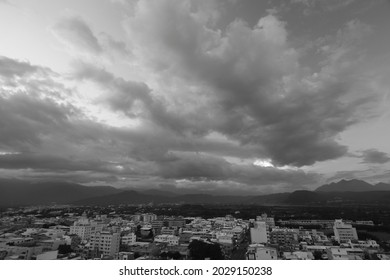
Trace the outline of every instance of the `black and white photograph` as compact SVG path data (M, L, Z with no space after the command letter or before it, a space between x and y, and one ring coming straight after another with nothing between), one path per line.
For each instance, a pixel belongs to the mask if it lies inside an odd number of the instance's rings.
M166 260L167 265L186 260L224 261L229 265L271 260L372 261L390 260L390 0L42 0L0 0L0 262L59 260L126 261L127 265L117 275L136 275L131 266L144 259L151 263ZM240 267L216 268L214 275L271 275L273 267L264 266L242 271ZM191 271L179 275L197 275L196 267Z

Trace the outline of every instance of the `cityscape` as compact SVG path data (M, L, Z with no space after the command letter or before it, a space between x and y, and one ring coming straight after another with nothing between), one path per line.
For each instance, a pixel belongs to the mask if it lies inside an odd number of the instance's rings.
M390 0L384 0L109 0L0 0L0 260L55 260L158 260L216 260L390 260ZM272 267L262 267L264 273L272 274Z
M0 259L7 260L186 260L355 260L390 260L390 241L389 224L384 224L379 216L374 220L351 220L338 217L334 219L296 218L300 217L319 217L324 210L306 207L277 207L225 205L155 205L152 203L143 205L95 206L78 206L62 205L9 208L1 212L0 221ZM333 215L341 210L344 215L352 217L357 215L357 208L341 209L337 208L326 216ZM371 208L366 206L363 210L370 217L376 212ZM198 213L204 216L183 216L176 213ZM212 216L217 211L231 213L224 216ZM276 214L272 216L260 211L267 210ZM387 206L387 210L380 211L390 216L390 210ZM254 211L260 214L251 216Z

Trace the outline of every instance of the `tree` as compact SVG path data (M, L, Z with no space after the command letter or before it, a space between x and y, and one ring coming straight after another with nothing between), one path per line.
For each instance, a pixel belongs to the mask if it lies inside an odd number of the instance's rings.
M137 237L141 237L141 225L137 225L135 233Z
M72 249L70 245L62 244L63 245L59 245L58 249L58 253L61 254L68 254L72 252Z
M134 255L134 259L136 259L140 257L141 255L139 252L135 252Z
M161 253L161 251L159 247L154 245L153 244L152 246L153 242L150 247L149 249L150 251L149 253L150 257L155 258L159 257Z
M72 250L74 250L78 249L80 244L81 244L82 240L81 237L80 237L76 235L71 235L71 245L70 245Z
M199 240L193 240L189 245L189 249L191 258L195 260L203 260L207 258L214 260L222 260L224 259L222 253L222 251L219 244L208 242L207 243Z
M176 251L172 253L172 259L176 260L180 260L182 257L180 253L181 252Z
M322 255L323 253L321 251L317 250L316 249L313 253L314 259L317 260L322 260Z
M167 252L163 252L160 254L160 258L166 260L168 257L168 253Z

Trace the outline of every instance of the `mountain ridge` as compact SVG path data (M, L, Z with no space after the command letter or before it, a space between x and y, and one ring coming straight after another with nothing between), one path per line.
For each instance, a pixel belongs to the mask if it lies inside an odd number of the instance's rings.
M143 191L139 189L135 190L128 188L120 189L109 186L88 186L67 182L28 182L21 180L14 180L0 179L0 206L23 206L56 203L59 204L92 205L137 204L153 203L158 204L168 203L181 204L250 204L273 205L315 205L341 203L358 203L362 204L367 203L390 203L390 184L380 183L373 185L361 180L343 180L325 185L319 187L313 191L305 190L299 190L291 192L255 195L245 195L241 196L208 194L203 193L183 194L166 191L159 189L151 189Z
M362 180L353 179L351 180L342 180L338 182L333 182L329 184L323 185L314 190L316 191L314 192L360 192L381 191L390 191L390 184L383 183L379 183L374 185L368 183Z

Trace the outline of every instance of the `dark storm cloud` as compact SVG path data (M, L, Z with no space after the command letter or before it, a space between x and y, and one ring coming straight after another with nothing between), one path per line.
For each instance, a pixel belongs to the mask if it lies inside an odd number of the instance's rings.
M157 97L145 83L128 80L116 76L102 68L97 67L89 64L81 63L75 63L76 70L74 76L76 79L93 81L105 90L106 94L99 99L106 104L114 111L119 111L131 118L137 118L149 121L159 128L167 129L182 135L187 133L204 135L208 131L210 126L206 124L208 119L212 122L209 117L205 122L205 117L210 114L208 107L203 109L203 111L178 112L174 110L169 109L170 105L168 101L161 97Z
M174 157L170 160L165 162L160 166L161 170L162 176L166 178L184 179L203 180L226 180L228 177L231 169L231 165L223 159L210 156L201 155L197 154L189 154Z
M283 170L271 167L262 167L249 164L238 164L230 163L221 158L203 154L185 153L180 153L171 157L171 160L162 163L160 166L161 175L165 178L176 179L185 179L195 181L229 181L244 184L261 186L275 183L287 182L292 185L303 186L313 183L319 178L318 174L310 173L306 173L300 170Z
M320 62L313 70L300 64L304 52L291 44L290 27L273 12L259 19L257 24L250 26L243 20L237 19L222 28L217 21L224 13L216 7L223 6L222 1L161 0L157 1L138 0L123 23L128 39L123 42L109 34L96 30L81 17L69 16L62 18L52 29L55 35L74 51L65 53L77 59L66 81L52 70L0 56L0 174L13 172L34 178L71 178L80 182L114 182L119 185L156 186L160 184L170 184L178 188L224 191L229 189L236 193L275 188L271 191L306 188L317 184L322 175L295 168L341 157L347 153L347 147L339 143L339 134L366 117L363 107L373 101L366 88L356 82L358 65L361 55L353 46L362 39L368 27L354 20L331 35L315 40L312 44ZM387 156L371 152L363 160L379 161L390 160ZM117 54L125 58L118 67L110 62ZM253 165L269 158L270 167ZM119 125L113 122L119 118L124 118ZM133 79L131 74L139 70ZM365 98L357 93L364 92Z
M48 144L51 148L51 153L59 153L64 152L64 148L74 145L80 147L82 143L86 142L90 144L99 140L98 134L104 135L102 126L87 119L80 109L74 106L71 100L68 100L73 94L60 82L52 80L57 76L51 70L31 65L28 63L10 59L2 59L8 63L2 65L12 66L10 67L4 67L2 72L7 74L0 75L4 86L0 85L0 148L17 152L24 151L34 151L38 149L45 149Z
M335 37L334 41L341 40L341 43L327 46L332 49L328 59L324 61L320 72L309 75L299 65L299 53L289 44L286 24L271 14L260 19L257 25L252 28L242 21L238 20L232 22L224 33L212 28L212 14L205 13L193 1L164 1L154 2L140 1L133 16L126 21L129 35L134 45L138 43L139 55L144 55L155 65L155 71L164 71L200 86L210 93L208 108L212 118L203 117L202 110L199 115L197 125L205 127L204 132L217 131L242 144L257 145L260 152L257 156L270 157L277 165L293 165L297 166L310 165L316 162L341 157L347 152L347 148L336 141L337 135L359 120L357 113L359 106L366 103L367 99L357 97L352 101L346 102L342 100L352 91L352 82L348 77L354 68L344 66L349 64L349 55L353 50L351 41L343 40L352 32L356 33L357 28L346 26L341 38Z
M4 56L0 56L0 76L7 77L5 78L10 78L21 77L26 75L30 75L36 72L41 72L48 71L48 69L46 68L31 65L29 62L20 61L9 58Z
M364 163L383 164L386 163L390 161L390 158L388 154L374 149L369 149L371 150L367 150L363 151L361 156L363 160Z
M76 63L76 69L75 78L83 80L91 80L95 82L105 89L107 93L104 99L113 111L120 111L131 117L137 117L133 110L134 103L138 100L143 102L148 107L153 101L150 95L150 90L146 84L126 80L116 77L104 69L95 67L96 66L80 63Z
M13 95L9 97L0 97L0 125L1 129L0 138L0 145L5 146L12 147L18 150L33 149L33 147L39 146L45 136L51 135L56 130L63 130L67 125L68 119L72 109L63 105L62 106L49 99L40 99L35 96L24 93Z
M101 171L106 170L103 162L95 161L85 161L68 159L55 156L38 154L33 154L10 154L0 155L0 168L7 169L34 169L38 171L48 171L48 170L60 172L61 171Z

